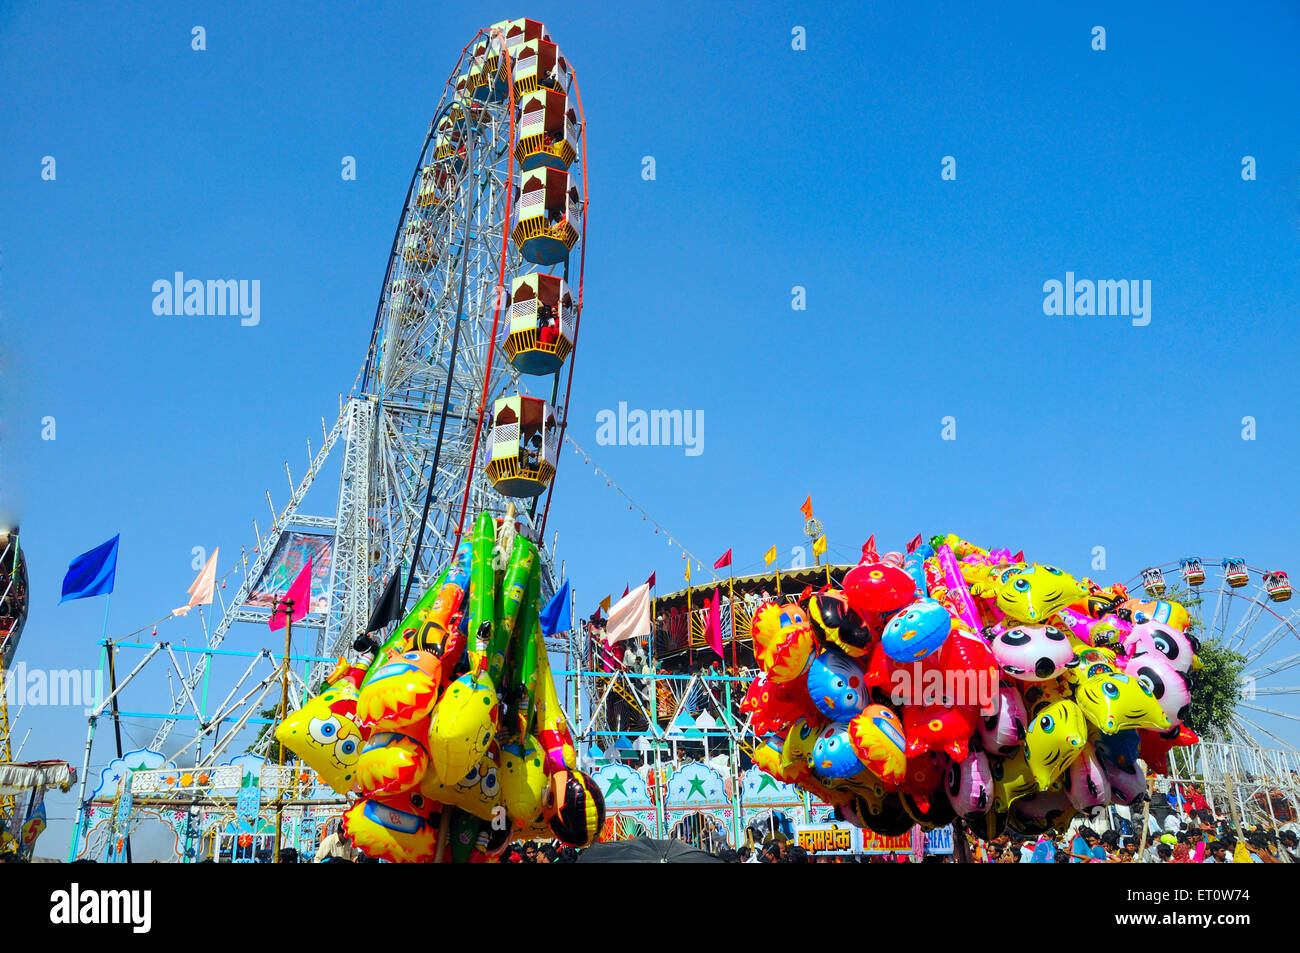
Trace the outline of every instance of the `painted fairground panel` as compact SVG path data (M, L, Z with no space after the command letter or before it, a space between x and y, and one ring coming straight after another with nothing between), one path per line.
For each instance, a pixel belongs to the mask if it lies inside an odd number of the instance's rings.
M310 557L312 563L311 598L310 613L323 613L328 611L330 598L329 586L332 557L332 536L289 531L282 535L273 554L256 585L249 594L245 605L270 609L274 607L275 600L287 591Z
M732 844L732 830L735 814L728 792L728 779L710 766L694 761L677 768L668 780L665 801L665 818L670 836L710 849Z

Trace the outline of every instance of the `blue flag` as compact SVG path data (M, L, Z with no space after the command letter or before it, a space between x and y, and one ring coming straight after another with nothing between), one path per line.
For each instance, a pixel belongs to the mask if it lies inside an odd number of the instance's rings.
M114 587L119 535L72 560L63 582L61 603L71 600L111 593Z
M569 589L569 583L566 579L559 591L554 595L541 612L539 618L544 636L553 636L560 632L567 632L572 628Z

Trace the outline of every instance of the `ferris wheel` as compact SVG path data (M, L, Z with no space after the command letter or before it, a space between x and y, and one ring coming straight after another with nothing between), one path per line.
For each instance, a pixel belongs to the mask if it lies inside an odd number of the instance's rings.
M1265 749L1280 749L1291 755L1300 755L1300 630L1300 612L1291 607L1292 590L1286 571L1263 570L1249 564L1245 557L1234 555L1215 560L1189 556L1168 564L1148 567L1128 584L1135 593L1138 586L1151 599L1171 598L1184 603L1194 621L1197 638L1203 643L1214 642L1244 659L1239 680L1239 696L1225 736L1202 740Z
M350 653L386 580L401 570L407 594L431 587L478 512L492 513L538 544L544 597L556 590L555 547L544 540L551 488L562 444L582 306L586 188L584 120L575 72L542 23L522 18L483 28L459 54L422 143L391 247L362 369L332 428L322 427L323 444L315 455L308 442L309 471L282 510L274 509L270 531L259 530L241 585L204 641L215 651L236 622L264 624L269 614L248 601L286 534L300 529L332 536L327 610L302 622L315 633L315 657L332 659ZM343 450L335 515L307 514L301 504L335 448ZM206 655L187 671L149 747L160 751L205 677L210 659ZM332 663L316 662L304 683L319 684ZM572 634L554 650L571 649Z
M540 22L522 19L487 27L463 50L439 103L419 157L389 259L388 272L361 381L361 392L374 406L368 464L371 474L366 505L372 577L406 563L414 586L425 589L451 557L470 514L504 510L502 496L515 498L519 529L538 542L546 524L549 486L558 463L581 306L585 211L585 139L580 100L572 68Z

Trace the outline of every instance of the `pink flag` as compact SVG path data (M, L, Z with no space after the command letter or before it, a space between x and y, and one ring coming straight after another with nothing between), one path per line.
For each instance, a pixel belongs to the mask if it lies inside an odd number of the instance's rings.
M186 605L172 610L172 615L186 615L191 608L201 605L209 605L213 602L215 579L219 551L217 547L207 562L187 591L190 597Z
M279 630L285 627L285 614L279 607L291 603L291 619L296 622L305 617L310 607L312 564L310 555L305 565L284 596L276 599L276 611L273 611L268 623L271 630Z
M706 636L707 645L721 658L725 658L723 654L723 645L721 631L721 619L719 590L715 588L710 608Z
M647 636L651 633L650 618L650 585L646 583L633 590L610 609L608 622L606 627L605 640L609 645L628 639Z

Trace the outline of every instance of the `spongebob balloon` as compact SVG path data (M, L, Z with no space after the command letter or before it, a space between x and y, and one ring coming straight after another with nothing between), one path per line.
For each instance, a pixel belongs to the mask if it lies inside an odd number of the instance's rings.
M528 736L523 743L514 742L501 745L500 782L502 797L509 816L516 818L529 818L537 816L542 810L546 790L547 778L545 756L536 738Z
M485 672L478 671L464 674L449 685L434 710L430 723L428 748L433 769L440 779L463 778L476 768L496 736L500 720L500 706L496 690Z
M1082 752L1088 736L1087 724L1082 711L1075 702L1063 699L1039 709L1027 725L1025 743L1025 758L1041 791L1046 791Z
M276 739L295 754L337 793L344 794L355 786L357 765L363 745L363 735L355 720L358 692L351 681L344 681L306 702L304 706L287 716L275 731Z

